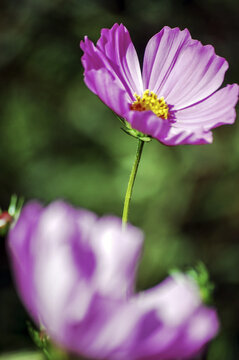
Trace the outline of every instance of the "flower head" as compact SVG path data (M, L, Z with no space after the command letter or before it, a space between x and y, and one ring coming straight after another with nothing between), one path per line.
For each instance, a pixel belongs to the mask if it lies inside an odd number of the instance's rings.
M135 129L158 140L167 145L192 144L203 144L212 142L212 134L210 130L224 124L232 124L236 116L234 108L238 100L238 84L228 85L217 92L223 81L228 65L225 59L216 55L213 47L209 45L204 46L198 41L192 39L188 30L172 29L166 26L149 40L145 50L142 75L137 55L127 29L122 25L115 24L111 29L102 29L101 36L95 46L86 36L80 45L84 53L82 59L85 83L102 101L118 115L123 118Z
M135 275L143 240L141 231L129 224L123 232L120 219L109 217L98 218L94 214L82 209L75 209L63 202L55 202L44 208L38 203L31 203L25 206L14 228L10 230L8 243L16 284L24 304L35 321L43 326L54 341L74 352L95 359L122 360L159 359L170 360L187 358L199 352L202 348L218 331L218 321L215 311L202 305L197 287L189 277L179 274L175 278L170 277L157 286L146 291L136 294L134 291Z

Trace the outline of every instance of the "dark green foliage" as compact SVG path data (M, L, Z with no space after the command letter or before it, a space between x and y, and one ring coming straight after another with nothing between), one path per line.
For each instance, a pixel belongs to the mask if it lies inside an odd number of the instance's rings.
M1 26L0 37L0 95L0 207L7 210L12 193L23 195L26 201L35 197L47 203L56 198L63 198L78 206L88 208L100 214L109 213L121 216L124 195L138 140L125 135L118 120L88 89L83 81L79 42L86 34L94 41L98 39L101 27L111 27L114 22L122 22L128 27L141 59L148 39L165 25L189 28L193 37L214 45L218 54L227 58L230 68L226 79L227 83L238 82L239 77L238 22L239 1L202 0L180 1L173 0L149 1L121 1L49 0L2 0L1 4L0 21ZM175 148L166 147L154 140L145 145L135 185L129 221L143 229L145 236L144 254L139 268L138 289L143 289L156 284L166 276L170 268L189 268L200 260L205 263L215 285L214 304L219 311L222 327L220 335L210 348L207 360L234 360L239 358L238 342L239 330L237 315L239 311L239 244L239 128L237 124L214 129L214 144L203 146L183 146ZM18 300L11 280L4 242L1 237L0 262L0 334L0 352L24 349L33 347L24 325L26 316ZM202 286L207 285L207 276L202 268L195 276ZM210 287L206 286L204 297L208 299Z

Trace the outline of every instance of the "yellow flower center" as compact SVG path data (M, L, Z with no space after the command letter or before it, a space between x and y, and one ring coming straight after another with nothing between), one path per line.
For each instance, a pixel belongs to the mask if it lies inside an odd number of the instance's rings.
M134 95L136 99L131 105L131 110L140 111L145 111L150 110L155 113L158 117L165 119L168 119L169 114L169 110L168 106L163 97L158 98L156 94L154 92L147 90L145 90L142 96L140 96L135 93Z

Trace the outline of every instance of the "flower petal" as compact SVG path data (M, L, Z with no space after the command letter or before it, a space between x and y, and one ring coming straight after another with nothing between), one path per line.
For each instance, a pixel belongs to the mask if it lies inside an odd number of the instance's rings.
M112 65L125 87L129 89L132 95L136 92L136 93L141 94L143 91L143 86L141 72L138 57L136 51L132 42L128 31L123 24L116 24L110 29L102 29L100 38L97 43L97 47L104 53L114 66Z
M82 209L77 210L63 202L51 203L44 211L39 204L25 206L15 227L10 231L9 248L12 257L14 274L24 301L28 309L37 322L44 325L51 338L69 350L96 359L129 360L157 359L161 358L168 360L179 356L183 358L193 355L217 333L218 323L214 311L202 306L197 287L187 276L179 275L167 279L161 284L152 289L137 295L133 295L133 288L135 272L142 245L142 232L129 225L122 231L122 220L112 217L106 217L99 219L93 214ZM76 256L76 252L83 252Z
M84 318L79 322L77 318L66 323L60 332L55 335L58 341L72 351L96 359L129 360L150 360L161 359L170 360L177 357L183 358L194 355L210 340L215 336L218 330L218 321L214 310L204 307L201 303L197 289L194 283L185 276L181 275L176 279L169 278L153 289L137 295L129 301L119 300L100 296L96 294L92 297L92 301Z
M80 239L76 223L76 215L75 210L63 202L57 201L48 206L44 211L39 220L34 237L32 241L32 248L34 259L34 279L37 289L37 297L36 301L38 305L38 309L42 323L52 332L57 331L64 323L70 296L73 289L80 286L78 268L75 264L73 253L73 245L77 238ZM82 280L84 281L83 275Z
M95 225L91 235L91 243L93 251L96 256L97 268L95 272L94 287L100 294L109 295L113 298L125 298L133 293L134 289L135 276L143 242L143 236L141 231L133 226L127 225L127 229L122 229L122 223L120 219L112 217L103 217Z
M188 277L179 273L173 277L169 277L157 286L138 294L138 304L145 309L156 310L158 314L158 316L165 325L170 326L178 326L188 319L201 303L199 291L195 283Z
M170 124L168 120L165 120L156 116L152 111L136 111L130 110L132 111L128 111L125 115L125 119L131 124L132 128L133 128L147 135L149 135L153 137L158 139L160 141L159 139L166 137L170 129L171 124Z
M201 127L192 127L186 128L182 127L177 127L173 124L166 135L162 134L159 134L157 138L160 142L164 144L169 146L184 145L188 144L197 145L208 144L212 143L213 139L211 131L205 130Z
M132 127L144 133L152 136L166 145L173 146L183 144L208 144L212 143L213 138L210 130L221 125L234 123L236 117L235 106L238 100L238 90L239 88L237 84L228 85L224 88L217 91L206 99L199 102L188 107L174 112L175 122L171 122L159 118L150 111L141 112L131 111L126 116L127 120L131 123Z
M186 129L196 127L201 127L205 130L209 130L224 124L230 124L234 123L236 117L235 108L234 108L238 100L238 93L239 87L236 83L232 85L228 85L213 94L206 99L198 103L184 109L175 112L176 120L175 126Z
M36 289L33 275L34 265L34 260L32 252L32 246L31 242L35 232L36 225L43 209L40 204L36 202L32 202L23 208L21 215L16 223L9 233L9 242L8 240L9 253L11 258L12 266L18 290L23 301L30 314L37 323L38 319L38 310L36 304Z
M37 316L33 316L37 323L42 324L47 328L50 333L54 334L58 332L60 327L69 319L72 311L71 306L74 299L75 291L81 291L81 300L78 304L77 312L78 316L82 316L87 309L91 296L90 289L85 287L84 284L89 281L89 267L91 267L90 272L92 274L95 264L92 260L92 254L81 241L85 231L79 233L77 223L79 212L63 202L58 201L53 203L41 212L41 216L36 216L36 220L34 224L34 232L29 240L30 258L32 265L31 269L26 268L26 262L23 266L27 273L23 280L25 284L34 284L34 288L24 289L20 293L24 299L29 297L34 305ZM28 223L28 219L24 218L22 213L16 226L11 232L10 237L15 236L19 239L24 239L24 235L19 228L19 224L24 223L25 227ZM84 214L85 229L87 223L92 222L92 213L81 211L81 218ZM75 251L80 247L85 258L82 262L82 256L77 258ZM28 209L29 205L23 209ZM79 246L76 248L77 241Z
M150 39L145 51L143 70L143 78L145 86L160 96L164 96L168 104L173 105L175 110L188 106L201 100L207 97L215 91L222 84L225 72L228 67L226 60L216 55L212 46L204 46L198 41L192 39L187 29L181 31L177 28L172 29L168 27L164 27L160 32Z
M143 65L143 79L144 87L149 90L155 92L160 91L167 78L169 74L176 62L180 52L182 48L188 41L190 37L189 33L186 29L181 31L177 28L172 29L166 26L162 30L151 38L148 43L145 50Z
M90 89L91 91L96 92L87 79L87 72L94 69L94 70L105 69L112 74L112 76L119 87L127 92L129 99L134 100L134 92L141 93L143 92L142 80L138 57L129 35L128 30L122 25L115 24L111 29L102 29L101 36L98 41L96 47L86 36L84 41L81 41L80 46L84 53L82 57L82 63L85 70L84 76L86 84Z
M196 126L187 127L181 126L177 126L177 123L173 123L167 120L158 117L151 111L145 111L141 112L135 111L130 111L125 115L125 119L131 124L131 126L135 129L153 137L165 145L172 146L184 144L206 144L212 142L212 133L202 127Z
M129 107L129 99L128 95L125 90L119 87L118 82L108 70L104 68L97 70L90 70L85 73L85 82L88 87L112 110L119 116L124 117L125 112L127 112Z
M167 360L175 358L184 358L195 354L218 332L218 322L214 310L204 307L201 302L198 290L193 281L186 276L179 275L173 278L167 278L164 282L152 289L138 295L135 300L138 307L144 309L139 323L137 327L138 334L135 338L134 346L132 347L133 359L156 359L161 358ZM189 339L193 340L190 343Z
M214 309L207 308L202 306L192 315L185 327L184 331L181 332L176 342L173 347L169 350L168 355L169 358L174 358L178 356L187 357L187 358L192 356L192 354L196 354L200 352L203 348L205 344L209 342L217 333L219 328L219 324L218 319L216 313Z
M61 334L60 333L56 334L59 343L77 354L77 353L93 359L131 360L132 358L129 354L128 344L130 344L134 336L134 332L137 322L138 317L136 314L137 310L133 307L131 303L127 301L118 300L99 296L99 294L94 294L92 301L84 318L82 321L72 321L66 323Z

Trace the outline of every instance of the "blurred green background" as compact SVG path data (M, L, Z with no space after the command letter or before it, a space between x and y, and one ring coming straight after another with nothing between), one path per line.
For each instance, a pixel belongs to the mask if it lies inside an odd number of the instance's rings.
M129 30L141 60L145 46L150 37L161 29L164 25L186 27L190 30L192 37L213 45L217 53L229 61L230 67L225 79L225 83L239 82L239 0L157 0L108 1L64 0L1 0L0 7L0 105L0 202L2 209L7 208L12 193L23 195L26 200L36 198L46 203L58 198L63 198L77 206L86 207L100 214L111 213L121 216L124 195L137 144L136 140L128 136L120 129L121 125L112 112L93 95L84 84L79 43L86 33L94 42L98 39L101 27L110 27L116 22L122 22ZM202 260L206 265L216 286L214 297L221 321L221 332L209 349L208 360L237 360L239 356L239 196L239 125L225 126L214 130L214 141L212 145L167 147L154 140L145 146L134 192L129 221L143 229L145 236L144 255L139 269L138 288L142 289L155 284L164 278L171 268L178 267L184 270ZM27 333L26 321L28 317L19 301L12 282L3 238L0 238L0 353L35 349ZM28 359L24 354L13 359ZM1 359L8 359L7 355L2 355Z

